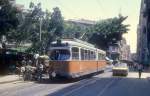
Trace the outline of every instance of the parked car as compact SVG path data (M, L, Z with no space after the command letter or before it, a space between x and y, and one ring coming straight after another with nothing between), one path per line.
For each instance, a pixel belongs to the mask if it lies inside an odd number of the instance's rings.
M127 76L128 74L128 69L129 71L127 64L125 63L120 63L122 64L117 64L113 67L112 72L113 72L113 76Z

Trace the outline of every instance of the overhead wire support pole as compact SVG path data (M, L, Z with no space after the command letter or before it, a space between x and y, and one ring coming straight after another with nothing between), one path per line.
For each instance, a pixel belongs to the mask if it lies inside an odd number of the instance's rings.
M42 31L41 33L42 29L41 26L42 28L42 18L40 18L40 35L39 33L40 37L40 43L42 39L41 37Z
M42 16L40 19L40 31L39 35L40 45L40 54L42 54Z

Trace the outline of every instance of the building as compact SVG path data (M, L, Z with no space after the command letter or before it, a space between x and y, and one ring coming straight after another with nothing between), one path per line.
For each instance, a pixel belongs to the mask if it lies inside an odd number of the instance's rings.
M149 33L150 29L150 0L142 0L141 2L140 17L139 23L137 31L137 58L138 62L143 64L145 65L149 65L150 63L150 58L149 60L150 56L150 53L149 55L150 51L150 31Z
M16 0L9 0L10 4L12 4L12 6L16 7L18 11L22 11L24 9L24 5L20 4L18 4L17 5Z
M16 0L9 0L9 1L12 5L16 4Z
M137 54L136 53L132 53L131 56L132 61L137 62Z
M89 20L83 19L76 20L72 19L66 21L68 21L68 22L76 24L83 26L90 26L96 24L96 21Z
M123 38L122 40L117 42L118 43L113 43L109 44L109 49L108 47L107 53L108 57L114 60L122 60L131 61L131 58L130 47L131 46L127 45L126 40Z
M133 61L131 59L131 54L130 47L126 42L125 38L123 38L120 43L121 47L120 45L121 55L121 60Z
M121 51L120 48L120 43L118 42L119 43L115 43L111 44L113 43L109 44L109 47L107 51L107 55L110 59L115 60L120 60Z
M83 29L83 30L91 27L96 24L96 21L89 20L83 19L76 20L74 19L69 19L71 20L67 20L68 23L73 24Z
M75 30L72 30L75 32L72 32L73 34L68 33L66 37L70 37L73 38L71 37L75 38L74 37L79 39L86 40L87 40L86 36L85 36L88 31L88 29L89 31L91 27L94 27L92 26L96 24L96 21L89 20L83 19L74 20L76 19L69 19L71 20L66 20L66 22L72 26L74 26Z

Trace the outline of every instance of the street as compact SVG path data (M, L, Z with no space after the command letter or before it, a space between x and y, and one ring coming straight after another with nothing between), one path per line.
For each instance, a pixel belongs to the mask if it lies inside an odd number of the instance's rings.
M141 79L138 78L138 73L134 72L130 72L128 76L129 77L112 77L112 73L110 72L107 72L91 77L80 80L74 81L62 80L64 81L59 80L53 81L47 81L40 83L30 82L18 81L11 83L1 84L0 91L1 96L46 96L44 95L53 96L149 96L150 92L149 90L150 88L150 80L146 77L150 76L150 74L148 73L143 73Z
M86 0L86 2L83 0L0 0L0 96L150 96L150 0Z

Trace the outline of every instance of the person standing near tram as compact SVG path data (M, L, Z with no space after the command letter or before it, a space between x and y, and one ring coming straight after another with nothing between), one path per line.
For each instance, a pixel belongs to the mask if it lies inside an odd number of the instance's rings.
M25 78L23 79L28 80L32 80L32 65L31 67L32 61L30 59L25 67Z
M38 77L37 75L39 81L43 80L42 79L42 75L44 67L41 61L40 61L38 65L37 66L37 73Z

